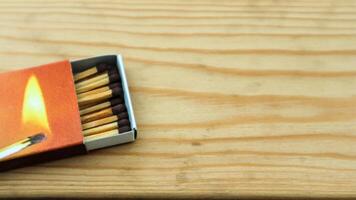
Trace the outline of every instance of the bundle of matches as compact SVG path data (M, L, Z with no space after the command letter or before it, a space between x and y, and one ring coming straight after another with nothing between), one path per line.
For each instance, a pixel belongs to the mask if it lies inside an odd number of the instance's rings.
M99 65L88 69L74 75L76 91L77 94L82 126L82 132L86 141L97 139L129 131L131 130L125 104L124 104L122 87L120 81L120 77L117 70L113 66L106 64L101 64Z

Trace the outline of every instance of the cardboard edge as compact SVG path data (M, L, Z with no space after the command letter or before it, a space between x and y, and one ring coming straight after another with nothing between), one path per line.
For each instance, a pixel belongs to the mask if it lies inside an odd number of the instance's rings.
M120 76L121 76L123 90L125 95L124 94L125 105L127 105L127 108L130 121L131 125L131 128L133 129L135 136L135 140L137 137L137 127L133 109L130 92L129 91L128 82L126 77L125 68L123 60L123 58L121 55L117 55L117 64Z

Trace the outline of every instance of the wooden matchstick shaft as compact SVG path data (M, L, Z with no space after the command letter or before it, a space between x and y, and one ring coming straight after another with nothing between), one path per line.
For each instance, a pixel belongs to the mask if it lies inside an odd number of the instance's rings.
M102 103L106 101L107 100L102 100L104 101L98 101L91 103L80 105L79 104L79 109L82 110L87 108L92 107L100 103Z
M102 63L104 64L101 64L97 66L93 67L82 72L78 73L74 75L74 79L76 82L80 80L84 79L88 77L104 71L107 70L113 69L113 66L109 65Z
M82 87L77 87L76 90L78 94L81 93L85 92L101 87L106 85L110 82L109 79L104 79L100 80L96 82L86 85Z
M128 126L124 126L117 129L108 131L91 135L87 136L84 137L84 142L88 142L101 139L118 135L118 134L130 131L132 129Z
M87 96L93 94L95 94L107 91L108 90L118 87L121 87L121 84L119 83L112 83L112 84L102 87L92 90L91 90L87 92L81 93L77 95L78 97L78 98Z
M86 136L87 136L100 133L116 129L119 127L117 122L112 122L114 123L111 123L100 126L89 129L83 131L83 135Z
M97 104L93 105L93 106L85 108L80 110L80 115L82 116L86 114L93 113L93 112L101 110L111 106L114 106L123 102L123 99L121 98L116 98L99 104Z
M119 132L122 133L123 131L127 131L126 129L122 129L122 127L125 127L130 125L130 123L127 119L123 119L125 120L122 120L114 122L100 126L98 126L93 128L87 129L83 131L83 135L86 136L92 135L108 131L116 129L119 129Z
M80 115L82 116L86 114L87 114L97 111L104 109L111 106L111 103L108 101L95 105L91 106L80 110Z
M78 81L85 78L95 74L98 72L96 67L94 67L89 69L88 69L84 71L74 75L74 80L77 81Z
M79 106L80 106L88 104L99 101L107 99L112 97L117 96L121 94L121 88L113 88L112 90L108 90L104 92L96 94L92 94L87 96L81 97L80 98L78 94L78 100Z
M84 137L84 143L96 140L101 139L108 137L111 137L119 134L119 130L115 129L117 130L112 130L108 131L98 134L96 134Z
M76 88L82 87L89 84L93 83L102 79L108 78L109 74L108 76L108 72L101 74L91 78L87 80L84 80L75 84Z
M81 117L81 121L84 123L100 119L113 115L116 115L120 113L125 111L126 109L125 105L121 104L111 107L109 107L105 109L92 113L85 115Z
M82 116L81 119L82 123L84 123L100 119L113 115L112 109L110 107L99 111L97 111L97 112Z
M115 115L101 119L94 121L86 123L85 122L82 126L83 131L84 130L92 128L99 126L100 126L116 121L120 120L119 123L121 125L125 125L129 124L129 122L126 118L128 117L128 114L126 113L120 113L119 115Z
M103 99L107 99L111 97L112 97L112 91L110 90L97 94L95 94L84 97L78 97L78 102L80 106L83 105L95 102L95 101L99 101Z
M78 97L78 98L86 96L93 94L95 94L107 91L107 90L111 90L110 89L108 86L103 86L105 87L101 87L97 89L91 90L87 92L81 93L77 95Z
M114 115L114 116L107 117L102 119L86 123L85 122L82 126L83 130L84 130L95 127L110 123L118 120L118 116Z
M106 85L110 83L110 82L114 82L119 80L119 77L117 73L112 73L114 74L110 74L109 76L89 84L80 86L76 86L76 90L77 94L83 93L89 91Z

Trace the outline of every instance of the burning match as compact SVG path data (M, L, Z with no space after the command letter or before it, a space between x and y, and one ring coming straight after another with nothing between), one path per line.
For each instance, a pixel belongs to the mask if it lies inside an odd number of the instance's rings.
M36 144L43 142L47 138L42 132L50 133L50 130L48 120L47 113L41 88L37 78L35 75L31 75L28 79L24 94L24 97L22 109L22 114L23 130L26 132L38 132L37 134L28 137L22 140L10 145L0 149L0 160L8 157L29 147Z
M5 158L9 156L25 149L33 145L40 143L46 138L44 134L42 133L38 133L38 134L28 137L25 139L10 145L4 148L0 149L0 160Z

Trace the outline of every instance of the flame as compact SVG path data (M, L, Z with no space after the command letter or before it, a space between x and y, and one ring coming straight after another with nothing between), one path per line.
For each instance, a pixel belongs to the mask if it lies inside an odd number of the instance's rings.
M47 114L43 96L41 89L41 88L37 79L33 74L29 79L25 90L23 106L22 111L22 119L23 125L32 131L36 131L41 132L45 131L48 132L50 131Z

